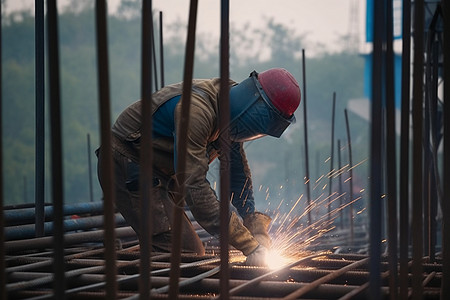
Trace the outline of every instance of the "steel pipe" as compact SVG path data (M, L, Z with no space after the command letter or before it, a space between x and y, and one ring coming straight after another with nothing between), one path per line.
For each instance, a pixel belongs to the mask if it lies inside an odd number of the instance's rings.
M0 243L3 247L0 247L0 299L7 299L7 295L5 286L6 284L6 279L5 270L6 266L5 261L5 249L4 244L5 240L4 233L5 220L4 215L4 202L3 179L3 122L2 113L0 113ZM4 107L2 105L3 101L2 96L2 80L0 80L0 107ZM0 57L2 57L2 34L0 29ZM2 14L1 3L0 6L0 28L2 23ZM0 78L2 78L2 59L0 59Z
M329 184L328 189L329 187L328 208L327 219L329 223L331 220L331 196L333 192L332 189L332 182L333 176L332 176L334 168L334 143L335 137L334 139L335 131L335 121L336 99L336 92L333 92L332 104L332 108L331 129L331 140L330 161L330 171L328 177L329 175Z
M38 250L47 248L52 247L53 243L53 237L39 237L41 238L36 238L13 241L9 241L4 243L5 249L7 254L15 253L26 250ZM97 231L82 232L78 233L66 234L65 237L64 244L65 246L83 243L92 242L103 242L105 239L105 230L95 230ZM136 237L135 233L131 227L122 227L116 229L116 237L119 238ZM64 247L61 248L64 250Z
M103 202L99 201L97 202L88 202L72 204L67 204L63 206L63 213L65 216L70 215L97 214L103 212ZM26 223L33 222L35 218L36 210L35 208L20 208L18 209L13 209L5 210L4 213L6 224L7 226L15 224L21 224ZM51 206L46 206L44 212L45 215L48 220L52 219L54 216L54 208Z
M88 217L82 218L68 219L64 220L64 231L67 232L81 230L86 230L100 227L104 224L104 220L103 216L94 216L92 217ZM27 225L22 225L10 227L5 227L5 238L7 241L21 239L27 239L31 238L35 236L35 224L29 224ZM45 222L44 225L44 235L49 235L53 233L53 222ZM115 225L125 225L126 223L122 215L117 213L115 216Z

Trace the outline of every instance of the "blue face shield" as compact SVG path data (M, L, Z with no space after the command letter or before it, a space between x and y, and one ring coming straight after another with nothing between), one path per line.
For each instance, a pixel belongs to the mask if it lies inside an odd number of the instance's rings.
M237 85L233 86L230 90L230 139L237 142L242 142L256 139L263 136L268 135L276 137L280 137L289 125L296 122L294 114L288 118L284 117L273 105L266 95L257 78L257 74L254 70L248 78Z

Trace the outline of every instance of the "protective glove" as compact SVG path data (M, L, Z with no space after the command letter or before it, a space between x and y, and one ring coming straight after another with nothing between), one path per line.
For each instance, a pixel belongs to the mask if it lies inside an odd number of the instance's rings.
M250 254L248 255L245 263L246 265L257 266L267 266L267 262L266 257L268 252L267 248L261 245L260 245Z
M247 256L254 252L258 248L259 244L257 240L253 236L250 232L242 223L233 211L231 214L229 225L229 241L230 245L243 252L244 255Z
M268 233L268 228L272 219L268 216L264 214L259 212L255 212L246 216L243 221L244 226L248 229L258 242L258 243L262 245L268 249L270 249L272 242L270 237Z

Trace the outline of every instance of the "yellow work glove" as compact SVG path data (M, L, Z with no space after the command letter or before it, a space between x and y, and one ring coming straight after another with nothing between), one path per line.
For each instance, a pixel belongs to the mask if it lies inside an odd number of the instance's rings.
M272 219L268 216L264 214L259 212L255 212L246 216L243 221L244 226L248 229L258 242L258 243L262 245L268 249L270 249L272 242L270 237L268 233L268 228Z
M230 245L243 252L244 255L247 256L249 255L257 249L259 245L258 241L256 240L250 232L241 222L237 215L232 211L229 224L229 241Z
M246 265L257 266L267 266L267 261L266 257L269 250L265 247L263 245L259 245L253 252L248 255L245 263Z

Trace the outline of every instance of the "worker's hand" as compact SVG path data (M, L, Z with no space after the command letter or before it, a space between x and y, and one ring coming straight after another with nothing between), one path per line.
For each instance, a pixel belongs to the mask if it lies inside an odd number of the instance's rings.
M266 257L268 253L268 249L260 244L253 252L248 255L245 263L246 265L255 266L267 266L267 262Z
M270 237L268 233L268 228L272 219L268 216L264 214L259 212L255 212L246 216L243 221L243 223L253 235L260 245L262 245L268 249L271 247L272 242Z
M229 226L229 243L238 250L242 251L245 256L247 256L251 253L255 251L255 249L260 245L256 239L250 232L242 223L234 212L232 212L230 217Z

